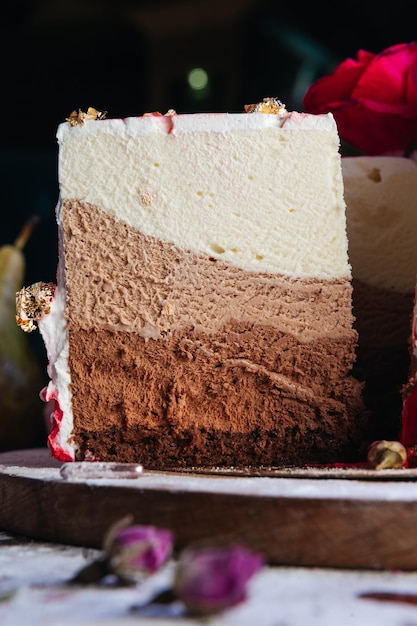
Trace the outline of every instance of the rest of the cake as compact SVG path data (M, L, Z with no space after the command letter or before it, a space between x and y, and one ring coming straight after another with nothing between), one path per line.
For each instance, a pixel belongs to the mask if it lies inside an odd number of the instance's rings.
M149 468L301 465L354 459L362 442L364 410L361 396L362 384L351 375L358 335L353 327L351 272L348 256L339 139L332 115L290 114L280 105L276 111L235 114L153 115L125 119L89 120L62 124L58 129L60 198L57 212L60 240L58 283L47 315L38 323L48 351L51 382L43 398L57 400L49 442L54 456L63 460L139 461Z
M411 319L411 332L409 338L409 343L410 363L407 382L402 389L402 397L403 401L402 416L401 443L408 449L410 462L411 465L417 466L417 283L416 283L414 304Z
M359 332L358 357L354 370L358 377L366 382L364 396L372 415L369 421L369 438L399 439L401 430L402 388L408 377L410 320L413 306L417 266L417 249L416 244L417 222L416 200L417 194L417 163L413 159L391 156L342 157L349 251L353 277L353 311L356 319L355 326Z

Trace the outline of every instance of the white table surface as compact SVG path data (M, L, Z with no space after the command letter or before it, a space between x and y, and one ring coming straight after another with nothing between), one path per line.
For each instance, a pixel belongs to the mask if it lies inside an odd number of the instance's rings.
M184 617L181 612L164 609L143 609L147 599L158 589L163 587L170 577L170 566L139 587L126 588L71 587L65 584L79 569L96 555L94 551L70 546L42 543L0 532L0 626L88 626L92 625L191 626L204 624L208 626L330 626L358 625L371 626L417 626L417 605L365 599L359 595L369 592L386 592L404 594L417 594L417 572L327 570L314 568L310 569L287 567L266 567L250 582L248 599L244 603L217 616L206 620Z

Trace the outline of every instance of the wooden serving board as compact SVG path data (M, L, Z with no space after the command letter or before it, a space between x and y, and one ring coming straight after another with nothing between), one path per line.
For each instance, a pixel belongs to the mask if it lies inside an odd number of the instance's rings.
M0 529L34 539L95 548L101 548L104 534L110 525L126 515L132 515L134 523L154 525L173 529L178 549L196 541L227 542L237 541L263 553L271 564L341 568L417 570L417 470L389 470L379 471L326 469L258 471L255 476L244 472L165 472L145 471L136 478L63 478L62 464L51 458L48 450L41 449L0 453Z

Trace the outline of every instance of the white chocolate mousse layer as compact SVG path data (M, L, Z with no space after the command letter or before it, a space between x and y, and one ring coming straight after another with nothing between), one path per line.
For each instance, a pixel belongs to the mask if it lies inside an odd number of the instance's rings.
M289 113L284 118L270 114L254 113L250 114L200 114L176 116L149 116L124 120L87 121L81 127L62 124L58 129L60 191L62 200L74 199L100 207L103 211L148 235L174 244L180 248L205 254L250 271L276 273L301 278L311 277L328 278L351 275L347 252L345 214L336 127L332 115L314 116Z

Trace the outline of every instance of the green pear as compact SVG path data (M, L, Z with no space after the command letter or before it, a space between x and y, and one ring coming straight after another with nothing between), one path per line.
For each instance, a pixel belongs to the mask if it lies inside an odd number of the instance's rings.
M26 264L24 255L22 250L38 219L32 218L24 226L14 244L0 246L0 451L37 447L46 443L43 416L43 403L39 396L39 392L45 384L45 377L28 337L16 323L16 292L22 288Z

